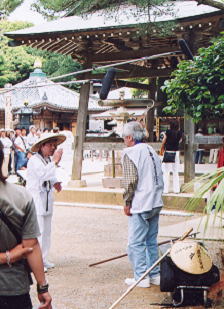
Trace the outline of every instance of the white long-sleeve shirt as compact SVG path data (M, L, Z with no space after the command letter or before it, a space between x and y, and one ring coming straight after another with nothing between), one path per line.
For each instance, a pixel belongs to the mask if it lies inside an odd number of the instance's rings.
M39 154L37 153L31 157L28 162L27 169L27 174L26 187L32 196L34 200L36 211L38 215L51 215L53 211L53 192L54 190L53 185L57 182L56 173L56 166L54 162L50 162L50 157L46 160Z
M12 141L7 137L1 137L0 140L2 143L4 147L3 149L4 153L4 155L9 155L10 153L10 149L12 146Z

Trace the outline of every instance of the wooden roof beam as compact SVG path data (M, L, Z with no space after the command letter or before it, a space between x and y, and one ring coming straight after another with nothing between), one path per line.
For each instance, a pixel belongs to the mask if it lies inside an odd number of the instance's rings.
M140 69L137 69L131 72L118 72L116 75L116 79L126 79L133 78L146 77L150 78L163 77L169 77L172 71L171 69L164 68L166 69L147 69L143 71L141 67ZM93 74L89 73L86 78L89 79L101 79L103 78L105 74Z
M116 80L115 84L119 87L117 88L124 87L139 89L148 91L149 89L149 85L136 82L127 81L123 80Z
M162 47L158 49L152 48L143 49L136 51L126 51L114 53L112 55L108 53L103 55L99 54L92 55L92 62L95 63L102 63L116 61L116 62L121 61L122 61L148 56L156 55L156 54L169 52L180 51L179 49L180 48L175 45L175 46L166 47L164 48Z

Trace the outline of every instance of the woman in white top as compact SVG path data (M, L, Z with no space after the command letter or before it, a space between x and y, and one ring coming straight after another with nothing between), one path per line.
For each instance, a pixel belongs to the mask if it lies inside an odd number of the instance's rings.
M0 130L1 134L0 141L1 141L4 147L3 149L4 153L4 159L2 167L2 172L5 177L9 176L8 175L8 168L10 156L10 153L12 145L12 141L7 137L6 138L6 133L5 129L2 129Z

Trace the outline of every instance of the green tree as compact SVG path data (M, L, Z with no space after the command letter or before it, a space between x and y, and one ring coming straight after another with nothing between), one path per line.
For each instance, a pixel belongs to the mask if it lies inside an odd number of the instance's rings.
M40 12L47 14L52 14L60 12L65 12L71 15L77 15L91 12L96 11L102 9L115 9L124 4L129 4L144 8L152 7L160 5L164 5L172 1L166 0L35 0L34 7ZM211 0L194 0L199 4L203 4L215 7L220 9L224 9L224 5L223 1Z
M17 30L32 26L32 23L22 22L11 22L4 20L0 20L0 83L0 87L3 87L6 83L10 83L15 84L29 77L29 73L33 70L33 65L37 57L41 58L43 65L43 71L50 77L61 75L79 70L81 67L81 65L73 60L70 56L61 55L35 49L28 47L21 46L12 48L8 46L9 39L2 34L5 32L13 31ZM74 89L78 89L80 87L76 84L67 86ZM71 76L60 81L70 81L75 77Z
M0 15L6 16L10 14L13 10L23 3L24 0L1 0L0 3Z
M172 73L172 78L166 81L162 89L166 92L168 100L167 102L168 106L164 108L164 111L168 113L173 113L179 110L183 110L197 122L204 118L212 118L223 117L224 111L224 36L222 36L213 40L213 44L209 47L199 49L199 56L194 57L194 61L183 61L179 63L178 67L179 68Z
M27 52L35 57L41 58L42 60L42 69L46 74L49 77L61 76L62 75L80 70L83 67L79 63L73 60L71 56L67 56L63 55L40 50L31 48L27 48ZM70 88L72 89L76 89L76 90L80 88L80 84L70 84L66 86ZM69 81L74 80L74 76L70 76L65 78L60 79L61 82L65 82ZM56 80L57 83L60 80Z
M172 2L168 0L35 0L33 6L36 10L46 16L53 16L57 13L61 13L62 12L71 15L79 15L85 13L93 12L102 9L117 9L120 5L127 4L135 5L140 8L145 8L154 7L160 5L165 5ZM0 7L0 13L8 14L21 4L25 0L1 0ZM199 5L202 4L211 6L220 9L224 9L224 2L221 0L195 0Z
M8 46L9 39L3 35L4 32L17 30L25 28L31 26L32 24L25 22L9 22L5 20L0 20L0 87L4 87L5 83L10 83L14 84L28 77L29 72L32 70L35 58L31 55L27 53L25 47L18 47L12 48Z

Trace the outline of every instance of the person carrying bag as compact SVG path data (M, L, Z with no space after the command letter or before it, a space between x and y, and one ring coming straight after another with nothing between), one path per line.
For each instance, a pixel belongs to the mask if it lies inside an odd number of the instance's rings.
M179 125L177 121L172 121L170 124L170 129L167 130L162 141L162 147L161 145L160 155L163 155L162 164L163 175L164 185L164 191L163 193L167 194L169 191L170 174L172 171L173 177L173 193L179 193L180 191L179 174L179 166L180 162L179 153L179 145L182 140L183 134L181 130L179 130Z

